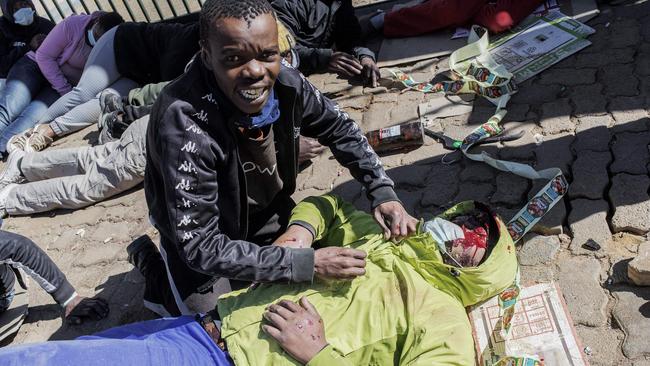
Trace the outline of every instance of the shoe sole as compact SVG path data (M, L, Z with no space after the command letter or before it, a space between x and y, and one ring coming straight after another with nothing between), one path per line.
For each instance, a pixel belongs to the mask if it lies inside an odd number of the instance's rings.
M44 150L51 145L53 141L51 141L44 146L40 149L38 149L38 150L33 147L32 148L31 140L35 135L36 137L36 133L33 134L27 138L25 148L24 150L26 153L37 152Z
M10 184L15 183L20 183L21 179L18 180L14 182L4 182L5 178L5 174L8 172L8 168L10 167L13 162L14 159L19 159L23 157L25 155L18 157L17 158L17 154L13 153L11 155L10 153L5 165L6 168L0 174L0 190L1 190Z
M21 150L25 151L25 149L23 148L21 148L14 143L15 140L21 136L23 136L22 132L21 134L13 136L7 141L6 150L8 154L10 154L17 150Z

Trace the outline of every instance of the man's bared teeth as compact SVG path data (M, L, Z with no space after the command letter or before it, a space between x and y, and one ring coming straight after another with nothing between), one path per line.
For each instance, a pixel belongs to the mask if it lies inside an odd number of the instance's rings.
M248 100L254 100L258 98L264 93L264 89L248 89L246 90L240 90L239 93L242 97Z

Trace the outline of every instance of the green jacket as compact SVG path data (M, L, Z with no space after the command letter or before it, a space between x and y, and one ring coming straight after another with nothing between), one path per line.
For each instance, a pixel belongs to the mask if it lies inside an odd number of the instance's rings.
M282 299L296 300L305 295L319 312L323 320L329 345L309 362L310 366L343 365L470 365L475 363L475 354L470 325L465 308L497 294L512 284L516 275L517 265L514 245L503 223L499 219L500 237L487 259L478 267L454 270L444 263L435 243L429 233L418 233L396 244L383 239L382 231L370 215L357 210L351 205L334 196L309 197L294 208L291 220L313 228L316 247L333 246L352 247L368 252L366 274L352 281L316 281L311 284L264 284L253 290L245 289L223 295L218 301L218 310L222 319L222 334L235 365L297 365L295 361L261 330L262 317L265 307ZM446 214L467 210L473 207L473 202L466 202L451 209Z

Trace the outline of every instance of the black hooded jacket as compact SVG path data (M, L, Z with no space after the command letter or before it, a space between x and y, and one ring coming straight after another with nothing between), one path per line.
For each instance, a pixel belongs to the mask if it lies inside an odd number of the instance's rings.
M23 26L15 23L13 16L13 8L16 0L0 0L0 4L3 15L0 19L0 77L4 79L15 62L31 50L29 43L36 34L48 34L54 26L53 22L45 18L35 15L33 23L28 26ZM29 1L33 9L35 9L33 4Z
M299 56L300 63L299 68L305 74L325 70L333 53L333 47L340 51L349 53L360 59L365 56L370 57L375 61L375 55L370 49L362 47L361 32L361 27L354 11L351 0L271 0L271 4L281 21L288 27L295 37L297 42L295 49Z
M199 57L182 76L165 87L154 105L147 132L147 162L145 176L145 193L151 220L160 233L170 272L182 297L204 289L219 277L248 281L308 282L312 280L314 268L314 251L310 248L285 248L277 246L262 247L249 241L257 223L248 214L246 180L239 156L235 125L229 101L221 95L212 73L205 68ZM283 66L274 87L280 106L280 118L272 125L277 156L277 167L283 187L269 209L278 213L289 211L290 195L295 191L298 168L299 135L314 137L322 144L328 146L340 164L348 168L357 181L363 184L374 207L384 202L397 200L393 187L378 158L355 122L315 88L297 70Z
M114 47L117 68L121 75L131 79L142 85L172 80L182 74L186 65L199 49L199 32L198 21L188 24L166 23L129 23L119 25L115 34Z

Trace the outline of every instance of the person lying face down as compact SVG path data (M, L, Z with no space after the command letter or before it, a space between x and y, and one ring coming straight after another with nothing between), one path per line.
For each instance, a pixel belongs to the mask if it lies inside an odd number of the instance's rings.
M313 284L263 284L227 294L220 299L217 308L222 322L214 321L211 316L168 318L126 325L75 341L53 342L0 349L0 360L5 365L55 365L63 363L71 366L117 364L124 366L169 364L174 365L312 365L470 365L476 362L470 324L464 308L498 294L513 283L517 269L514 245L502 221L480 204L465 202L447 211L442 217L459 225L465 231L485 240L474 239L460 243L466 250L464 255L443 256L432 236L424 230L428 223L421 225L417 234L397 242L384 239L381 229L370 215L357 210L350 204L334 196L309 197L296 206L291 217L289 229L275 241L277 246L328 246L341 251L359 250L367 254L356 259L365 270L352 281L335 281L318 278ZM483 255L471 248L485 244ZM444 244L451 253L458 242ZM360 273L347 273L351 277Z

